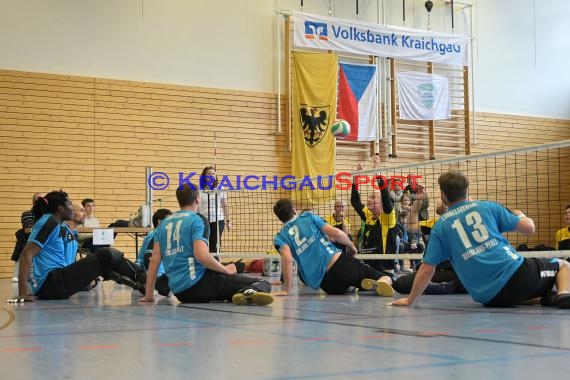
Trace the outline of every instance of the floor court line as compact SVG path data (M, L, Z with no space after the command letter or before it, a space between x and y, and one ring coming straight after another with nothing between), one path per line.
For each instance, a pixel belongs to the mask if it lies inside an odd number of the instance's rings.
M564 315L563 311L554 307L543 307L536 305L532 306L523 306L511 308L485 308L485 307L469 309L460 309L421 307L414 307L415 310L430 310L450 312L480 313L489 314L514 315L528 315L532 316L539 315ZM530 309L527 311L524 309L526 308Z
M425 335L425 331L415 331L396 329L380 328L373 326L319 319L302 318L287 316L280 316L241 311L242 310L235 310L233 304L231 310L185 304L178 304L176 307L187 309L194 309L208 311L227 313L236 313L253 316L268 317L275 319L302 322L323 323L349 327L369 328L382 333L417 337L420 338L433 338L441 335L432 336ZM0 337L5 338L65 335L76 335L102 333L153 331L168 329L207 328L219 328L228 326L201 322L201 325L193 326L179 326L164 328L116 330L101 330L93 332L88 332L84 331L80 332L36 334ZM501 344L519 345L558 350L570 351L570 348L504 340L446 334L444 337L465 340L491 342ZM95 306L98 308L120 312L119 309L144 307L148 305L137 304L110 306ZM286 308L289 310L294 310L315 312L321 315L325 314L343 314L350 315L347 313L340 313L325 311L313 311L305 309L291 308ZM473 311L470 309L447 309L445 310L461 313L467 313ZM522 315L518 312L507 312L500 310L495 312L503 314L507 314ZM172 318L170 315L169 320L175 320L179 322L188 322L187 319L179 318ZM250 325L259 326L259 322L249 324L240 324L240 327L245 328ZM361 317L370 318L377 317L372 315L364 315L360 314ZM162 306L173 307L169 304L164 304L160 305L155 305L152 307ZM443 309L426 308L429 310L435 310L440 311ZM51 308L48 310L63 310L59 308ZM226 303L217 303L221 305L231 305ZM29 310L44 310L35 308ZM142 317L147 315L138 314Z
M421 338L431 338L444 336L444 337L464 340L468 340L490 342L504 344L524 346L531 346L537 348L544 348L557 350L570 351L570 348L557 346L544 345L522 342L518 342L503 340L487 338L463 336L450 334L430 336L431 335L425 335L425 331L414 331L397 329L381 328L370 326L365 326L349 323L340 323L336 321L316 320L304 318L277 316L268 316L304 322L311 322L331 324L350 327L369 328L381 333L400 335L411 336ZM196 307L189 305L183 305L187 308L192 308L207 309L200 307Z
M422 365L407 365L400 367L381 367L364 370L357 370L341 372L332 372L316 374L298 375L291 377L275 377L274 380L314 379L319 378L327 378L352 377L360 375L383 374L388 372L392 373L414 371L425 369L446 367L490 363L497 362L501 363L521 360L536 359L549 357L563 356L567 354L559 353L554 353L552 354L524 355L505 357L498 357L486 359L451 361L447 362L433 363Z
M388 351L401 354L418 356L426 356L431 358L446 359L444 360L454 359L454 357L443 355L381 347L349 342L340 341L336 339L330 339L322 342L330 344L339 344L344 346L348 345L354 347L365 348L384 351ZM44 336L67 335L97 334L127 332L154 331L164 329L157 326L157 328L147 329L112 330L88 332L84 331L80 332L64 333L56 333L21 335L15 337L31 337ZM282 319L287 319L297 321L331 324L337 324L333 322L315 320L269 315L262 315L240 312L244 314ZM192 328L208 328L212 327L217 328L235 328L230 324L207 323L203 326L196 326ZM281 336L289 338L306 339L306 336L299 336L277 332L264 332L264 334ZM229 312L226 310L220 310L213 308L200 307L189 305L183 305L183 308L190 309L196 309L212 311L218 311ZM250 329L255 332L259 333L258 324L253 322L249 327L241 327L244 329ZM369 329L375 329L375 326L360 326L343 323L342 326L355 327ZM179 326L175 328L165 328L170 330L175 329L188 329L188 326ZM180 321L176 318L161 316L161 319L166 319Z

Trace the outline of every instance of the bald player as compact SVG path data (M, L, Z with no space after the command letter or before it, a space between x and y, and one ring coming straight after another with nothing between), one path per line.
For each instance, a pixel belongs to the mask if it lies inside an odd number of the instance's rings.
M325 221L331 226L341 230L352 240L350 232L351 225L349 219L345 215L345 209L346 205L343 200L336 200L334 206L334 213L325 218ZM331 239L331 240L336 247L342 250L342 252L346 252L346 246L336 242Z
M65 229L64 247L66 260L66 264L69 265L75 261L78 248L78 238L77 227L84 223L85 215L84 208L80 202L75 201L73 204L74 215L72 219L66 221L65 220L61 227Z
M373 192L369 197L366 205L363 204L358 189L357 180L352 184L351 195L351 204L358 215L364 224L364 230L362 236L362 254L374 254L379 255L396 253L397 232L396 229L396 217L393 203L389 191L382 177L378 177L377 185L382 190ZM393 260L365 260L366 263L376 269L392 276L394 271L394 264ZM375 155L373 165L376 169L380 164L379 158ZM362 166L358 163L357 170L362 170Z

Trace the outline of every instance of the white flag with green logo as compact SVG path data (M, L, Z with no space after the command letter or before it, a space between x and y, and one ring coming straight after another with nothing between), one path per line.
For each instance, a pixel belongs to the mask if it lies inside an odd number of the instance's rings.
M448 78L426 73L412 72L403 72L397 74L399 104L400 119L413 120L438 120L451 118L451 107L449 91L449 83Z

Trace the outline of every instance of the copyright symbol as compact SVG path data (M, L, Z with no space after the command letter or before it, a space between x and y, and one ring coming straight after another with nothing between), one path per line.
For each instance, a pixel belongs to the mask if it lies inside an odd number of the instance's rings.
M152 189L157 190L163 190L167 188L170 182L169 178L167 174L163 172L154 172L149 175L148 180L148 184Z

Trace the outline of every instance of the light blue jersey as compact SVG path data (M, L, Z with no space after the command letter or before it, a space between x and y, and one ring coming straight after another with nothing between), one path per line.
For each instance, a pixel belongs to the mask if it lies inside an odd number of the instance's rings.
M459 203L449 208L447 212L441 216L433 228L423 261L432 265L436 265L445 260L449 259L459 278L474 300L484 304L492 300L510 279L522 263L523 259L509 243L502 233L514 231L520 219L504 207L494 202L486 201L470 201Z
M78 248L78 235L77 230L71 228L65 223L61 224L62 231L62 235L64 243L64 253L66 260L66 266L67 266L75 262Z
M305 212L286 223L274 239L275 248L278 250L285 245L289 246L293 257L297 264L298 269L303 280L307 285L314 289L318 289L326 272L329 263L335 253L340 252L321 230L326 224L323 219L309 212Z
M49 272L54 269L66 267L67 261L64 246L64 241L61 226L52 214L44 214L35 224L28 240L30 242L40 247L40 251L32 258L32 265L30 273L30 283L32 292L34 296L43 284Z
M152 254L154 246L155 238L155 229L146 235L144 239L137 255L136 262L140 267L144 268L144 258L146 253ZM158 269L157 275L159 276L164 273L164 267L162 262L161 262Z
M209 240L209 224L205 217L192 211L181 210L176 212L170 217L166 219L159 225L155 231L155 242L160 243L160 250L165 272L169 280L169 286L174 295L190 288L200 281L205 274L206 268L194 258L193 242L197 240L201 240L208 244Z

